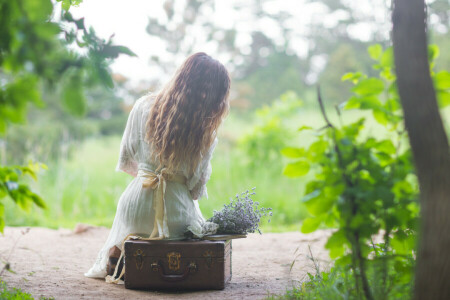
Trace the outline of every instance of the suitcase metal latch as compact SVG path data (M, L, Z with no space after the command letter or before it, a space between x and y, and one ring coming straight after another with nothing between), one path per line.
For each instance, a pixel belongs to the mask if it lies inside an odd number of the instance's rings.
M168 265L170 270L176 271L180 269L180 262L181 254L177 252L169 252L171 253L167 253Z
M139 270L141 270L143 266L144 262L144 258L145 254L141 249L137 249L133 256L135 257L136 264L136 268Z
M209 250L208 250L204 252L203 257L205 258L206 264L208 268L212 268L211 267L213 263L213 252Z

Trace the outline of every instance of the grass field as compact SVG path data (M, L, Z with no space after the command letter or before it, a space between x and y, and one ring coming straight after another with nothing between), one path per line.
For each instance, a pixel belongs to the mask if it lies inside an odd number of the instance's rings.
M73 228L79 222L111 227L119 197L133 177L123 173L114 171L118 156L120 136L112 137L92 138L82 143L69 160L48 163L49 169L40 174L38 182L32 184L47 203L48 209L44 210L34 207L27 213L22 211L10 201L6 201L6 225L42 226L54 228L62 227ZM301 221L308 214L301 202L305 178L290 179L281 174L281 168L259 161L251 168L247 166L244 152L237 145L236 141L251 128L253 122L230 114L220 133L219 142L212 161L213 171L208 187L209 199L200 200L200 206L205 217L210 217L214 209L219 209L237 193L256 187L255 201L259 201L262 206L274 208L271 223L263 222L262 227L263 231L276 232L290 230L299 230ZM292 131L305 124L319 129L324 124L318 110L304 110L292 123ZM303 133L291 142L293 146L306 145L313 139L314 131ZM378 136L385 133L372 120L368 120L367 134ZM343 117L345 123L366 115L358 111L348 111ZM446 119L450 119L448 109L445 113ZM336 122L337 118L331 117Z

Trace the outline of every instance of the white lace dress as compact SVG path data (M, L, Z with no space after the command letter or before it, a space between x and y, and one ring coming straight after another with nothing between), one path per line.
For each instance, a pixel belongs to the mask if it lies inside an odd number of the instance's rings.
M150 158L151 145L144 141L148 113L153 100L153 96L145 96L137 100L129 116L120 147L119 160L116 169L123 171L135 177L124 191L119 200L115 217L110 233L104 245L100 251L92 268L85 273L86 277L104 278L107 274L106 269L109 249L115 245L120 248L122 240L129 234L136 233L149 235L152 231L155 218L155 212L152 208L154 190L150 188L143 188L143 177L138 176L138 170L154 171L158 166L157 162L152 162ZM187 179L186 184L175 182L167 181L164 199L169 235L169 239L181 239L188 225L199 227L205 222L198 205L198 201L193 199L199 199L203 196L207 197L206 183L211 175L211 167L210 160L218 139L216 139L208 152L203 158L193 175L189 176L187 168L183 167L177 174L184 175Z

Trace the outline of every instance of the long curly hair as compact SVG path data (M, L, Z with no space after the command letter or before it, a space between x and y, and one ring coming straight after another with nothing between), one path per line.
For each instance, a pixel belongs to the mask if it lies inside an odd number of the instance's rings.
M160 161L160 166L172 171L179 169L186 162L190 174L192 174L214 141L218 128L229 109L228 97L230 88L230 77L226 69L221 63L204 53L197 53L188 57L176 72L172 79L156 96L154 104L150 110L147 122L146 140L153 146L152 157Z

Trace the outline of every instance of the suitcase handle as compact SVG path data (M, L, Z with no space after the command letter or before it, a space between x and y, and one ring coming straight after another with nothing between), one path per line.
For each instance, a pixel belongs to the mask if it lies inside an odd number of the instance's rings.
M151 264L151 268L154 272L158 272L161 278L166 281L170 282L174 282L181 281L187 278L190 273L194 273L197 271L197 267L195 263L196 262L190 262L186 267L183 273L179 275L172 275L164 274L163 268L160 263L159 261Z

